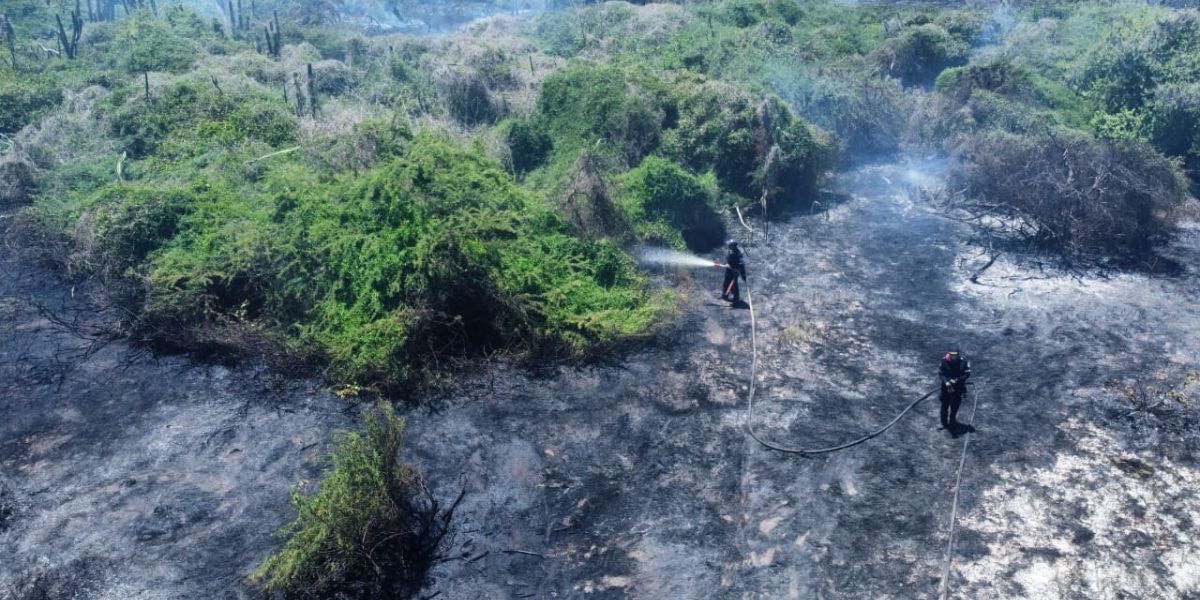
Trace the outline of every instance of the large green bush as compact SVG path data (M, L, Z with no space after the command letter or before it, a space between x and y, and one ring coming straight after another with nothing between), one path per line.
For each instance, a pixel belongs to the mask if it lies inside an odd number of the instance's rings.
M133 96L114 96L114 102L125 101L112 109L111 132L121 140L132 157L141 158L160 153L169 160L199 155L213 144L231 145L246 140L257 140L275 146L295 141L299 129L296 117L275 99L249 94L221 93L209 82L184 80L169 87L159 96L149 99Z
M1200 79L1200 14L1195 11L1178 11L1154 20L1143 20L1114 24L1083 60L1078 84L1084 94L1095 102L1102 112L1092 120L1101 134L1112 130L1114 123L1131 123L1136 126L1123 126L1129 135L1150 141L1163 152L1183 159L1193 172L1200 166L1197 154L1200 149L1200 115L1197 111L1196 81Z
M739 88L687 73L670 77L644 69L580 63L547 78L531 121L509 129L509 147L518 170L541 163L537 136L546 135L554 141L547 169L562 179L576 177L571 170L581 152L611 157L619 164L637 165L656 153L696 174L712 173L719 188L710 195L757 207L765 195L770 211L805 204L823 172L833 163L838 146L828 134L797 117L790 107L770 93L756 99ZM701 240L720 240L708 234L700 235L690 224L684 236L696 250ZM678 237L682 221L659 220L656 227L675 227ZM556 183L552 189L576 189L574 184ZM672 237L665 231L658 231L654 237Z
M248 198L229 191L213 190L211 199L181 221L179 235L153 259L148 275L151 291L144 322L151 332L160 324L201 324L222 315L246 317L283 331L297 347L316 348L327 357L332 377L403 394L436 370L440 361L495 351L581 354L648 331L666 307L662 300L651 297L630 259L608 242L578 240L559 218L520 189L503 169L477 151L465 151L435 137L417 136L395 159L358 177L324 183L289 166L267 174L263 189Z
M677 116L677 121L664 136L664 153L697 172L713 171L723 190L757 201L765 193L785 200L777 208L804 202L824 171L832 164L836 154L836 145L829 135L798 118L789 107L776 97L768 96L757 101L736 89L700 81L676 83L669 111Z
M199 49L195 40L199 32L205 30L202 24L197 25L189 18L182 23L173 19L159 18L140 12L120 22L120 28L110 47L116 56L116 66L129 75L152 71L163 71L178 73L186 72L199 56ZM194 17L194 13L187 12L182 14Z
M511 162L514 170L521 174L526 173L542 164L548 157L553 147L553 141L550 135L533 123L526 120L514 120L509 123L506 135L506 142L509 149Z
M724 224L714 209L715 189L711 182L707 184L665 158L650 156L622 178L621 201L642 237L655 241L677 244L681 241L694 250L707 250L721 243L725 236Z
M1163 85L1156 89L1154 97L1149 107L1149 135L1155 146L1168 155L1182 158L1195 179L1200 179L1200 82L1190 84L1171 84Z
M557 145L570 149L603 147L622 156L632 165L658 147L663 115L652 94L637 82L627 70L611 66L581 63L552 74L546 78L537 102L538 117Z
M77 231L83 262L89 269L107 279L124 276L127 270L138 265L155 250L169 241L176 233L179 220L200 198L188 190L156 187L151 185L129 184L113 184L97 193L90 201L88 211Z
M932 84L940 72L946 68L965 64L969 56L970 44L936 23L926 23L905 28L897 35L884 41L875 52L876 61L880 72L899 79L907 86Z

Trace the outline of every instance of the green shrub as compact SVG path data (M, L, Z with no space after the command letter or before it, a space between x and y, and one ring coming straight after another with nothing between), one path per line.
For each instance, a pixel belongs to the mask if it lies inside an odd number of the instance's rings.
M504 49L488 48L472 61L472 65L476 68L488 87L492 89L510 89L516 85L517 81L509 54Z
M569 149L600 145L624 157L629 164L635 164L659 145L663 114L650 94L632 82L627 71L616 67L581 63L554 73L546 78L537 102L538 117L543 120L556 145Z
M1149 56L1141 49L1129 46L1113 45L1094 55L1081 76L1081 84L1088 94L1097 99L1104 110L1113 113L1126 109L1134 109L1141 108L1154 88L1154 79Z
M1124 109L1116 113L1098 112L1094 114L1091 125L1097 136L1102 139L1109 140L1139 140L1145 137L1148 125L1147 120L1143 114L1129 109Z
M176 233L180 219L198 199L186 190L132 184L113 184L97 193L89 204L91 216L83 220L87 225L78 232L80 248L84 253L88 268L107 279L124 276L127 270L138 265L155 250L167 243Z
M1070 17L1080 4L1084 4L1088 0L1037 0L1030 2L1031 6L1025 11L1024 16L1029 19L1035 21L1043 19L1064 19Z
M279 532L288 539L281 549L267 558L253 576L266 590L326 597L405 597L420 588L425 572L438 554L457 503L442 511L417 472L398 460L405 422L386 404L374 414L367 414L365 432L344 435L329 458L333 468L325 475L318 490L310 495L297 488L291 495L299 515Z
M766 10L762 2L755 0L731 0L725 4L725 18L733 25L740 28L746 28L758 24L760 20L766 16Z
M945 29L953 37L969 46L974 45L989 26L989 19L993 17L985 13L969 9L962 9L958 10L940 10L933 22Z
M35 75L18 74L14 76L7 75L0 80L0 134L14 134L25 126L33 123L58 106L63 99L61 87L52 77Z
M292 26L283 27L284 44L311 44L316 50L319 58L345 61L349 53L352 37L347 35L345 31L332 28L326 28L314 26Z
M1082 94L1097 107L1090 121L1093 129L1105 137L1124 137L1147 140L1169 155L1182 158L1192 171L1199 166L1196 157L1197 119L1194 83L1200 75L1200 15L1194 11L1177 11L1165 14L1153 13L1117 20L1106 28L1100 38L1081 60L1076 84Z
M340 131L314 142L311 155L322 168L323 172L329 173L343 171L355 173L368 169L403 154L403 145L414 136L411 127L406 121L391 118L369 118L352 126L349 132Z
M514 120L510 122L505 138L510 152L513 169L518 173L526 173L542 164L549 155L553 147L553 142L551 137L534 123L527 120Z
M965 64L969 56L970 44L956 37L939 25L929 23L905 28L895 37L885 40L875 51L875 60L881 73L900 79L905 86L932 84L940 72L946 68Z
M804 11L797 0L769 0L766 5L766 10L770 15L779 19L789 25L796 25L804 16Z
M565 19L551 13L546 13L536 19L535 33L546 52L554 56L565 57L575 56L586 47L586 39L578 26L569 19Z
M167 20L154 17L143 11L119 22L121 27L111 45L111 50L115 53L117 60L116 66L128 74L138 74L150 71L161 71L180 73L187 71L198 57L199 49L189 34L195 35L194 31Z
M661 157L651 156L622 178L621 201L635 225L650 241L674 243L681 241L693 250L704 251L719 245L725 238L724 224L713 207L715 190L671 161ZM672 235L664 232L680 232ZM666 225L665 230L658 226Z
M161 96L148 102L141 98L130 98L115 109L111 123L113 134L121 139L132 157L143 158L164 149L171 158L197 156L214 143L229 145L248 140L258 140L273 146L294 142L299 130L297 118L276 99L247 95L221 94L208 82L181 81L166 89Z
M1164 85L1157 88L1149 109L1150 115L1149 124L1150 138L1157 148L1168 155L1183 158L1194 179L1200 179L1200 83Z
M1192 10L1174 11L1157 21L1150 33L1143 42L1155 67L1156 80L1162 83L1186 83L1200 80L1200 11Z
M1052 82L1004 57L946 70L938 77L935 86L936 96L924 107L925 115L917 120L918 136L930 142L946 141L951 147L957 142L956 136L994 128L1014 133L1041 133L1060 125L1093 131L1093 113L1087 109L1087 101L1062 84Z
M387 64L388 74L397 81L402 82L408 82L414 80L416 73L416 67L399 55L393 55L389 57Z
M869 54L884 38L883 18L851 6L827 4L807 5L809 14L797 24L797 47L814 65L833 66L839 61L851 60L848 66L859 72L867 69L858 59Z
M339 95L350 91L356 84L353 71L344 63L338 60L328 59L313 63L314 81L317 92L321 95Z
M712 171L723 189L756 201L766 192L800 202L815 185L823 171L831 165L836 153L836 146L829 136L796 117L789 107L776 97L769 96L756 103L747 94L715 84L679 82L672 97L672 110L678 114L678 123L664 135L664 153L696 172Z
M1032 73L1027 69L1021 67L1006 59L997 59L966 66L946 69L936 79L934 89L939 93L950 97L959 102L965 102L975 90L984 90L1014 99L1026 101L1036 100L1036 90Z
M478 149L469 151L425 134L401 143L395 157L356 176L323 181L299 166L282 165L264 174L261 188L250 193L214 187L196 209L181 220L172 242L151 256L146 280L151 288L142 322L149 335L168 335L177 341L221 318L249 318L281 333L290 345L324 355L332 378L404 397L435 378L445 361L489 352L583 354L649 331L668 305L649 294L632 261L607 241L582 241L571 235L569 226L519 188L508 174Z

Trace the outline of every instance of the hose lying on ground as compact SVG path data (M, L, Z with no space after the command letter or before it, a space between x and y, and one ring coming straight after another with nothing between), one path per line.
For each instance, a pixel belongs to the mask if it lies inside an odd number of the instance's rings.
M964 440L954 486L952 508L948 528L948 539L945 557L945 565L939 588L939 596L941 600L947 600L949 596L949 583L953 561L955 541L955 532L962 478L969 443L971 436L966 436ZM972 409L968 424L972 431L978 404L978 391L972 394Z
M747 302L749 309L751 325L752 355L751 375L747 403L747 417L746 421L748 434L761 445L769 449L785 453L804 455L815 455L831 453L846 449L863 443L886 432L904 417L912 409L938 391L938 387L931 390L911 403L883 427L860 438L840 445L823 448L814 448L810 449L785 447L766 440L759 436L754 428L754 412L753 405L756 388L758 361L756 326L756 317L753 303L752 290L747 278L746 280Z
M882 434L891 428L916 406L937 392L939 388L934 388L912 402L883 427L855 440L835 446L809 449L784 447L764 439L758 435L754 428L753 400L756 389L758 359L757 346L757 327L751 285L746 277L747 302L749 309L751 325L752 359L750 384L747 399L747 416L746 420L747 432L753 439L766 448L785 453L811 456L836 452L856 446ZM953 562L956 523L962 478L970 437L968 435L964 440L954 484L952 509L948 527L948 539L943 572L939 586L938 597L942 600L947 600L950 591L949 584ZM969 425L972 429L978 404L978 396L972 393L973 398ZM973 280L996 260L994 256L991 261L976 273Z

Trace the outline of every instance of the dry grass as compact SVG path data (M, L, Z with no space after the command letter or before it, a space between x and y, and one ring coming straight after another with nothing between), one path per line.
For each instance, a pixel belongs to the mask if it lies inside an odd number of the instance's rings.
M0 209L25 203L29 200L35 184L36 168L26 155L9 152L0 156Z

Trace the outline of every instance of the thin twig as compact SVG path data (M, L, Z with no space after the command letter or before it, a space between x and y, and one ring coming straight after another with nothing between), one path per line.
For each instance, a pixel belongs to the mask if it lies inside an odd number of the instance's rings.
M993 265L998 258L999 254L993 254L987 263L979 269L970 277L970 281L975 284L979 284L978 278L989 268Z
M734 206L738 216L739 220L744 228L745 227L752 235L754 233L754 229L746 223L743 216L741 210L740 212L740 207L735 204Z
M302 149L302 145L289 148L273 152L259 157L246 162L245 164L248 165L257 162L261 160L279 155L286 154Z

